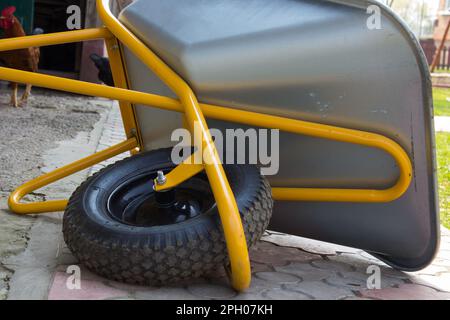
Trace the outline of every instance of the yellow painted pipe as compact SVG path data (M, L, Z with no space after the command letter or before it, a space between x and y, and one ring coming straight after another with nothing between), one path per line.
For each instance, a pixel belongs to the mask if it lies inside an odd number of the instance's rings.
M29 48L30 47L37 47L54 45L77 42L91 40L108 38L112 36L110 32L105 28L90 28L92 29L87 29L54 33L11 38L3 39L0 40L0 51L6 51Z
M231 113L228 108L209 105L201 105L205 115L210 118L266 128L273 129L278 129L287 132L342 142L361 145L380 149L391 155L395 160L399 168L400 174L399 178L393 187L383 190L350 189L304 188L272 188L272 192L274 200L287 201L312 201L335 202L388 202L396 200L406 192L412 180L412 172L413 168L409 156L401 146L392 140L379 134L357 130L337 127L329 125L315 123L299 120L261 114L234 109Z
M393 187L385 190L304 188L272 188L274 200L297 201L359 202L387 202L395 200L402 196L409 186L412 178L412 165L408 156L402 147L392 140L379 134L321 124L246 111L207 104L200 104L200 108L206 117L214 119L279 130L321 138L373 147L384 150L394 158L399 167L400 175L399 179ZM124 101L177 112L183 112L183 108L179 101L171 98L135 91L82 82L82 81L61 78L0 67L0 79L16 82L27 82L37 86Z
M163 185L158 184L158 178L154 179L154 190L158 192L174 188L204 170L204 166L201 164L196 164L195 162L196 156L197 155L193 154L185 160L174 168L173 170L169 172L166 176L167 181Z
M263 127L272 128L339 141L358 144L380 148L393 156L400 167L400 177L395 186L386 190L281 188L273 188L274 198L282 200L298 200L382 202L391 201L401 196L409 186L412 174L411 161L405 152L397 143L383 136L366 132L249 112L217 106L199 104L194 93L184 81L114 17L108 8L108 0L97 0L97 7L100 16L109 30L103 29L82 30L74 32L35 36L0 41L0 50L11 50L31 46L39 46L87 40L101 37L108 38L113 34L174 91L181 101L140 92L85 83L77 81L4 68L0 68L0 78L11 81L31 84L44 87L77 93L98 96L180 112L184 112L186 121L192 132L195 124L201 127L203 148L209 158L205 167L219 209L231 262L233 288L242 291L249 286L251 277L247 246L237 205L218 156L203 114L212 118ZM20 200L25 194L74 172L78 169L91 166L92 161L112 157L112 152L107 154L100 153L74 163L31 181L20 187L11 195L9 202L12 210L19 213L44 212L64 209L68 201L62 200L31 204L19 204ZM133 148L137 146L137 140L133 139Z
M24 83L29 83L35 86L86 95L96 97L102 97L122 101L128 101L137 104L150 105L155 102L159 108L172 111L183 112L183 108L180 103L176 100L142 92L113 87L76 80L25 71L2 67L0 67L0 79L15 82Z
M42 202L26 203L20 203L21 199L26 195L36 190L75 173L90 167L124 152L131 150L137 146L137 142L134 137L123 142L108 148L93 155L87 157L43 175L24 184L12 192L8 200L8 204L11 211L18 214L38 213L64 211L67 205L68 200L54 200Z
M340 141L365 145L383 149L391 154L399 164L401 176L403 182L390 190L395 191L390 194L381 190L350 190L354 196L340 190L348 189L326 189L320 188L316 189L296 188L274 188L274 196L276 200L313 201L341 201L384 202L394 200L402 195L407 188L408 182L412 168L410 161L403 149L390 139L377 134L302 121L298 120L266 115L234 109L231 113L228 108L204 104L200 104L203 113L210 118L263 127L279 129L284 131ZM39 86L95 96L101 96L122 101L128 101L183 113L183 107L178 100L135 91L107 87L73 80L30 73L22 71L4 68L0 68L0 78L16 82L27 82ZM113 35L105 28L90 29L0 40L0 51L24 48L28 46L39 46L57 44L102 38L108 38Z
M120 44L115 37L105 38L105 42L115 87L128 89L128 82L126 76L126 72L123 60L122 59L122 54ZM136 137L138 140L140 150L142 147L142 142L138 133L139 129L137 123L133 105L127 101L121 100L119 103L122 121L127 138ZM132 151L132 154L136 154L136 151Z
M193 133L195 124L201 128L203 149L209 159L205 168L219 211L227 245L232 273L232 285L237 291L242 291L250 287L251 275L250 263L245 235L236 201L224 171L204 117L199 106L196 96L188 85L171 69L143 43L120 23L111 12L109 8L109 0L97 0L97 11L102 21L115 37L129 49L148 67L179 97L188 124Z

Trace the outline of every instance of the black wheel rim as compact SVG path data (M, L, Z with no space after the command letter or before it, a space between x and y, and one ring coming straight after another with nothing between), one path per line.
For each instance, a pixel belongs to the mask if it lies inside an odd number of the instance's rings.
M115 220L124 224L140 227L151 227L178 224L208 213L215 207L215 201L210 188L206 176L202 173L190 179L182 184L171 190L158 193L153 190L153 181L157 176L156 170L132 177L115 188L107 200L107 213ZM170 172L171 168L164 170L164 173Z

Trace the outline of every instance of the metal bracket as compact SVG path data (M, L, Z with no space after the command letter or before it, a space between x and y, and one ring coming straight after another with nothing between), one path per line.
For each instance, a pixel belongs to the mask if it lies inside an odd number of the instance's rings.
M201 164L195 164L196 152L186 159L174 169L169 173L165 175L166 180L164 184L159 184L155 178L154 187L155 191L164 191L173 188L204 170L204 166Z

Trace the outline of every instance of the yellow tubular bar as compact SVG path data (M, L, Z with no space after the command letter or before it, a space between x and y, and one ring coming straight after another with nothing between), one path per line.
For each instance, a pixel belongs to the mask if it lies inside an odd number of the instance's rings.
M55 33L20 37L4 39L0 40L0 51L6 51L34 47L54 45L76 42L108 38L112 36L110 32L105 28L93 28L91 29L87 29Z
M412 165L409 157L402 147L390 139L378 134L326 125L262 114L234 109L233 112L228 112L229 108L220 107L211 105L201 104L202 112L209 118L271 129L277 129L287 132L366 146L380 149L391 155L395 160L399 168L400 174L398 179L394 186L385 190L322 188L272 188L272 195L275 200L286 201L310 201L333 202L350 202L375 203L395 201L407 191L412 179ZM156 190L165 190L189 178L192 173L182 170L175 170L166 175L167 183Z
M97 0L97 10L101 19L108 29L148 67L179 97L186 119L191 131L194 132L194 125L198 125L201 129L202 135L202 144L208 158L205 168L218 208L221 219L230 260L232 275L232 284L235 289L241 291L246 289L250 286L251 274L250 263L245 235L236 201L224 171L204 117L198 104L196 96L186 82L182 79L161 60L143 43L133 34L126 29L113 15L109 8L109 0Z
M402 196L409 186L412 176L412 165L408 156L401 146L392 140L379 134L321 124L246 111L235 109L231 112L229 108L205 104L200 104L201 109L206 117L214 119L273 129L278 129L288 132L373 147L384 150L394 158L399 167L400 175L396 184L391 188L384 190L346 189L272 188L274 199L279 200L306 201L351 202L387 202L395 200ZM76 93L107 98L117 100L121 100L171 111L183 112L183 108L179 101L171 98L129 90L87 83L78 80L64 79L56 77L0 67L0 78L8 81L29 83L37 86Z
M137 146L137 142L135 138L132 138L123 142L87 157L43 175L26 183L15 190L10 196L8 200L9 208L14 212L19 214L38 213L63 211L66 207L68 200L55 200L42 202L28 203L20 203L20 200L26 195L36 190L68 176L92 166L124 152L131 150Z
M393 187L383 190L351 189L302 188L272 188L273 199L284 201L312 201L335 202L389 202L397 199L403 195L407 190L412 180L412 165L409 157L402 147L392 140L382 135L363 131L343 128L333 126L286 118L266 115L240 110L234 110L230 113L227 108L209 105L202 105L202 109L206 116L210 118L272 129L278 129L287 132L331 140L361 145L380 149L391 155L395 160L399 168L400 173L399 178Z
M197 157L193 154L185 160L169 173L166 175L167 181L163 185L159 185L156 178L154 181L154 187L155 191L161 191L171 189L177 186L200 172L204 169L203 165L199 164L195 164L195 158Z
M177 100L172 99L142 92L96 84L75 80L42 74L1 67L0 68L0 78L7 81L26 83L41 87L69 92L96 97L102 97L122 101L126 101L138 104L151 105L156 102L158 108L179 112L183 112L183 108Z
M123 64L121 50L120 45L116 38L113 37L105 39L105 42L107 50L114 82L115 87L123 88L128 90L128 85L126 77L125 69ZM136 137L138 140L139 145L139 149L141 149L141 142L137 133L138 132L138 128L134 112L133 106L131 103L121 100L119 103L122 120L127 138ZM133 150L131 154L136 154L139 150Z
M6 80L86 95L103 97L120 101L124 122L129 140L86 158L56 170L24 184L12 193L9 200L9 205L12 211L18 213L38 213L64 210L68 200L61 200L24 204L18 203L25 195L48 184L107 159L117 154L128 151L139 146L139 137L133 137L133 129L138 129L135 120L131 104L137 104L184 113L184 122L192 132L194 125L199 125L202 131L202 148L207 151L207 163L201 167L194 165L189 172L183 172L183 165L168 175L168 182L175 185L204 168L210 182L219 210L231 263L233 288L241 291L249 286L251 277L247 246L236 202L224 172L204 117L261 127L276 129L293 133L367 146L382 149L393 157L399 166L400 174L398 181L394 186L385 190L298 188L272 188L273 194L275 200L312 201L377 202L392 201L402 196L409 186L412 178L412 164L406 152L395 141L378 134L297 120L234 109L230 113L230 108L198 103L195 95L186 83L137 38L124 27L111 13L108 6L108 0L96 0L99 14L108 29L100 28L0 40L0 51L97 39L105 38L112 62L112 69L117 88L0 67L0 78ZM115 49L118 44L117 39L126 46L178 95L179 100L127 89L126 78L123 73L123 63L119 54Z
M391 188L384 190L346 189L272 188L274 199L279 200L306 201L351 202L387 202L395 200L402 196L409 186L412 176L412 165L408 156L401 146L392 140L379 134L321 124L246 111L235 109L231 112L229 108L206 104L200 104L200 108L206 117L214 119L279 130L321 138L373 147L384 150L394 158L399 167L400 175L396 184ZM171 98L130 90L87 83L78 80L64 79L56 77L0 67L0 78L8 81L29 83L37 86L76 93L107 98L117 100L121 100L171 111L183 112L183 108L179 101Z

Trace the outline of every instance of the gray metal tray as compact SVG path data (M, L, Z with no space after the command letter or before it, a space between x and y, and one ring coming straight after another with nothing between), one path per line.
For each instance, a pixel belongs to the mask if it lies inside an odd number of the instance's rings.
M138 0L121 12L120 20L190 84L202 102L380 133L396 141L409 153L414 165L414 179L407 193L397 201L380 204L277 202L270 229L364 249L399 269L412 270L423 268L432 260L438 247L439 230L430 75L425 59L416 39L399 18L387 8L381 7L381 29L370 30L367 26L369 15L366 10L374 1L256 0ZM280 168L278 175L269 178L273 186L294 187L316 186L324 187L387 188L398 178L398 169L393 159L381 151L353 145L281 133ZM135 106L146 150L173 145L169 137L174 129L181 127L181 114ZM175 97L173 93L140 62L125 49L125 58L130 82L133 89ZM210 127L224 129L238 126L231 123L208 120Z

